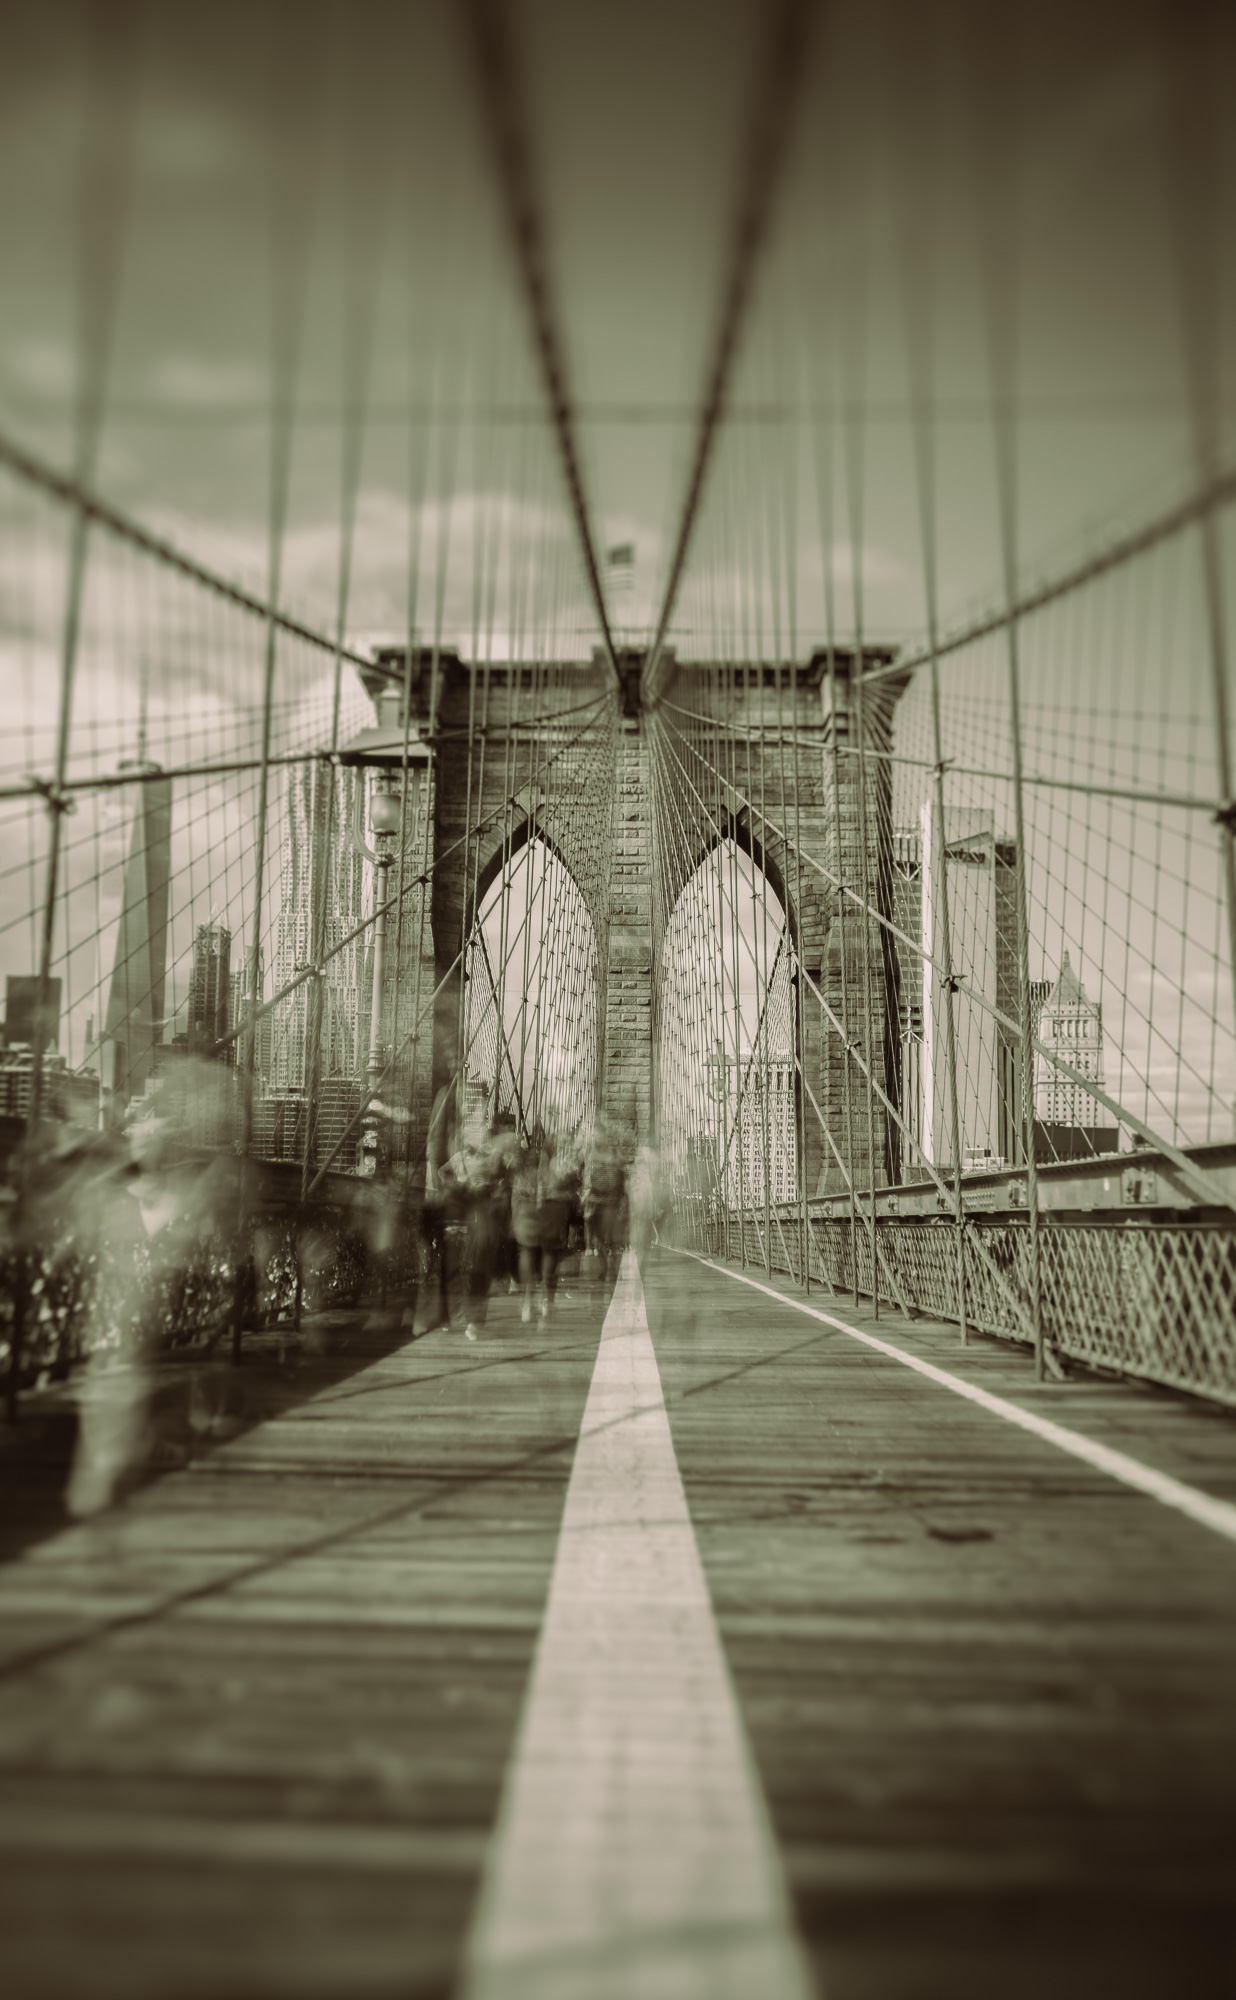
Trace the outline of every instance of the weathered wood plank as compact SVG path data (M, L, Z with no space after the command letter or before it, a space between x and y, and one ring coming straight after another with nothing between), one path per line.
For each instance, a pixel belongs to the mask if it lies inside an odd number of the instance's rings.
M0 1571L0 1919L10 1993L348 1995L449 1991L536 1638L605 1300L568 1304L552 1334L529 1338L509 1300L495 1300L490 1336L475 1349L448 1331L400 1347L214 1444L185 1469L143 1487L115 1515L38 1540Z
M1215 1993L1231 1982L1236 1846L1236 1551L1211 1533L949 1393L720 1275L667 1258L645 1280L676 1447L715 1607L808 1938L829 1994L914 1995ZM1178 1398L1117 1383L1035 1386L1023 1357L984 1341L961 1353L954 1330L881 1318L880 1332L948 1368L1222 1496L1236 1484L1236 1423Z

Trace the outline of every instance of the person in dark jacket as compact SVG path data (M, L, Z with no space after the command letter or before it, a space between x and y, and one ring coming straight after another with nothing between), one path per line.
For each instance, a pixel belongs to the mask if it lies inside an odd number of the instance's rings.
M539 1317L546 1322L553 1314L559 1268L567 1252L570 1224L579 1202L581 1162L570 1145L560 1143L542 1152L538 1188L537 1236L539 1245L542 1286Z
M466 1141L443 1170L451 1175L466 1217L463 1271L466 1299L465 1340L477 1341L486 1327L490 1290L504 1240L507 1211L503 1149L500 1141L491 1136Z
M457 1070L436 1094L427 1136L425 1189L422 1217L422 1235L425 1257L423 1285L424 1308L417 1313L418 1331L425 1332L450 1321L446 1229L455 1189L454 1177L447 1170L447 1164L456 1149L458 1078Z

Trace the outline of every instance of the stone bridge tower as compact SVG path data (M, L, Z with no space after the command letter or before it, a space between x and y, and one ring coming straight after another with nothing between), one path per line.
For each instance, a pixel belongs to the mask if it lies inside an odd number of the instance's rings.
M403 951L425 960L402 967L401 986L438 997L410 1058L411 1150L421 1143L429 1105L454 1060L462 996L461 950L487 890L525 839L543 838L580 887L597 936L598 1103L637 1140L655 1137L658 906L663 926L691 875L721 840L733 838L765 872L787 915L796 966L804 1184L809 1194L843 1192L849 1167L858 1186L898 1179L902 1162L897 1124L877 1100L872 1159L863 1061L893 1105L899 1104L902 965L881 915L895 921L891 781L892 720L907 677L888 672L864 694L861 758L853 656L840 649L799 665L753 665L719 676L712 667L672 662L676 706L696 710L724 688L718 722L728 742L727 776L711 779L668 705L643 712L639 692L640 655L622 656L618 691L601 735L612 746L603 772L594 741L587 770L563 753L548 778L548 752L568 742L570 717L604 684L601 658L555 671L552 689L537 688L535 669L510 662L470 669L454 652L433 653L419 649L411 674L413 727L434 746L428 785L430 885L423 923L405 923ZM693 844L673 875L657 844L652 775L659 731L671 738L675 762L700 780L679 804ZM891 655L868 650L865 665L890 665ZM873 1032L866 1033L866 992L871 991ZM381 663L403 665L403 651L392 649ZM863 915L864 892L877 914Z

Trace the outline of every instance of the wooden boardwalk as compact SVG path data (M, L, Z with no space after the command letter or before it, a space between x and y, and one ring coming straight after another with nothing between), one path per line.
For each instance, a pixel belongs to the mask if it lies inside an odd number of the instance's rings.
M159 1399L163 1468L116 1512L86 1527L55 1519L58 1425L34 1406L26 1443L8 1482L0 1589L0 1952L5 1996L239 1996L446 1996L456 1987L504 1783L530 1741L518 1729L559 1550L559 1530L609 1299L577 1292L548 1331L520 1325L514 1299L495 1299L485 1340L473 1347L446 1329L411 1342L398 1313L342 1316L320 1328L317 1357L259 1355L235 1378L165 1370ZM794 1915L818 1988L833 2000L973 2000L1236 1992L1236 1542L735 1277L665 1254L644 1273L647 1322L691 1529ZM1220 1500L1236 1501L1236 1419L1162 1392L1088 1380L1035 1388L1025 1356L986 1341L959 1351L955 1330L880 1318L889 1343ZM680 1949L674 1987L589 1965L575 1987L582 1994L693 1992ZM872 1318L827 1304L825 1311L870 1332Z

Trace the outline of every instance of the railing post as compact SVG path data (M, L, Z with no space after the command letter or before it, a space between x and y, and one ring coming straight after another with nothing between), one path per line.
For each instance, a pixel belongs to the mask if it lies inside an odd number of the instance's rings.
M239 1365L242 1351L243 1321L253 1302L253 1256L249 1238L251 1227L249 1186L252 1170L257 1013L260 1002L262 925L274 680L277 652L277 609L278 563L276 558L267 618L254 865L254 899L250 949L248 1018L244 1040L241 1085L241 1135L237 1239L233 1294L231 1358L233 1365Z
M142 24L136 10L117 9L107 23L88 12L85 24L88 78L87 121L78 178L78 300L82 335L74 422L75 476L62 636L54 776L46 792L49 840L38 965L37 1020L25 1146L14 1235L22 1262L14 1308L7 1401L9 1417L15 1418L29 1281L24 1238L34 1139L42 1116L48 1007L65 814L70 808L65 792L90 519L87 490L94 478L103 419L105 388L128 199L132 136L131 112Z
M1216 817L1225 895L1232 990L1233 1024L1236 1028L1236 800L1231 749L1231 721L1228 682L1227 643L1222 567L1214 508L1210 509L1202 516L1201 528L1213 708L1214 714L1221 807Z
M306 1193L315 1165L318 1111L321 1093L321 1047L325 992L326 885L329 878L334 799L337 777L333 753L329 761L319 759L313 768L310 808L310 960L313 972L306 994L306 1039L304 1063L305 1116L296 1237L296 1267L294 1323L299 1331L303 1297L303 1278L301 1248ZM337 749L340 661L337 651L332 753ZM321 824L321 793L324 782L327 787L325 825Z
M6 1404L9 1422L16 1421L26 1318L30 1295L29 1246L25 1240L30 1176L35 1171L34 1148L43 1108L45 1051L48 1037L49 999L64 820L70 805L65 791L71 730L72 703L86 566L89 518L80 490L72 519L68 578L62 636L60 680L54 776L46 791L48 822L48 854L39 951L36 1026L17 1223L14 1235L20 1270L14 1298Z
M858 830L863 918L863 951L864 1007L866 1019L866 1085L869 1162L869 1219L872 1265L873 1318L879 1318L879 1277L875 1181L876 1159L873 1072L875 1058L874 1009L871 978L871 909L866 798L866 753L862 682L864 663L860 642L852 680L855 729L858 741Z
M838 884L837 913L841 975L841 1011L843 1054L843 1073L850 1222L853 1303L857 1310L859 1302L859 1281L857 1243L858 1221L854 1187L854 1167L855 1161L849 1002L849 977L846 947L846 896L843 824L840 800L840 753L838 743L838 711L835 651L830 635L827 666L830 702L830 724L835 834Z
M1042 1315L1039 1211L1035 1149L1034 1060L1033 1012L1029 971L1029 926L1026 869L1026 838L1023 781L1023 752L1020 715L1020 675L1017 625L1014 618L1008 625L1008 677L1011 720L1015 813L1019 1006L1022 1050L1022 1087L1027 1175L1031 1320L1037 1380L1044 1377L1044 1339Z
M798 962L796 958L793 988L793 1000L795 1013L794 1044L796 1055L794 1082L796 1113L795 1141L798 1155L797 1183L799 1196L801 1257L804 1287L809 1297L811 1282L811 1240L805 1170L806 1140L806 1098L802 1080L805 1075L805 1042L802 1030L802 996Z

